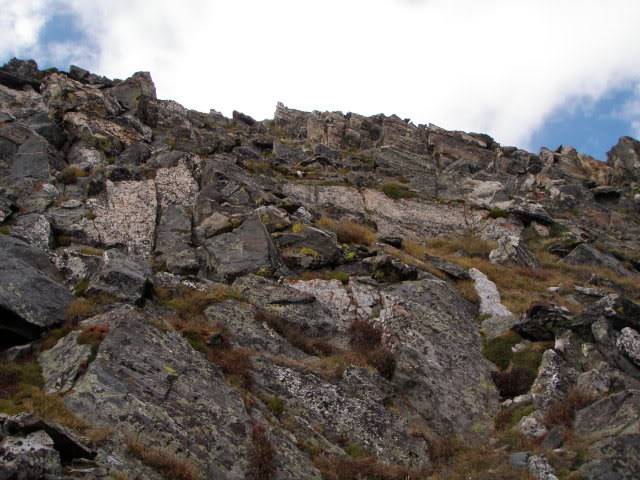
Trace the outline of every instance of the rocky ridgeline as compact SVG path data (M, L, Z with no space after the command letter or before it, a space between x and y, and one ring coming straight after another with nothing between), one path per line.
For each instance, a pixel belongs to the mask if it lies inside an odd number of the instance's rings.
M392 116L293 111L279 103L273 120L259 121L235 111L232 118L187 110L176 102L158 99L149 73L137 73L124 81L107 79L73 66L69 72L39 71L34 61L12 60L0 69L0 356L0 478L229 479L513 479L628 479L640 477L640 305L640 142L625 136L601 163L566 146L536 154L500 145L487 135L449 131Z

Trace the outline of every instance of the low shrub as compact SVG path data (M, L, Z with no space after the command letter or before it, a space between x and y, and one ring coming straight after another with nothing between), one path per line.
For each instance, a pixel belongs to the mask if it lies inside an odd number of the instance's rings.
M385 378L389 380L393 377L396 367L396 360L391 351L382 344L383 332L365 320L358 319L353 321L349 329L350 343L356 352L363 355L369 365L373 367Z
M85 298L77 298L68 305L65 314L65 321L73 325L77 325L81 321L94 315L96 311L96 304L93 300Z
M248 480L270 480L275 478L277 469L275 462L275 452L271 444L266 430L264 426L255 423L252 428L251 437L251 444L248 457L248 467L245 478Z
M151 447L147 445L136 436L128 435L125 440L128 452L135 457L139 459L142 463L155 470L168 480L196 480L202 478L197 468L194 463L187 459L179 456L174 452L164 448Z
M336 349L325 340L320 338L313 338L306 335L298 326L293 324L274 312L270 312L259 308L254 315L254 320L260 323L265 323L279 335L287 340L293 346L310 355L321 356L327 356L336 353Z
M386 196L395 200L406 198L413 198L417 196L417 194L409 189L407 186L401 183L392 182L388 182L381 186L381 190Z
M224 345L221 346L208 348L206 355L208 360L220 367L224 374L228 376L232 382L238 382L239 385L247 390L251 389L253 381L251 375L251 353L245 349Z
M492 379L502 398L511 398L528 392L536 378L536 372L523 368L513 367L505 371L495 371L491 373Z
M494 420L494 424L496 431L502 431L509 430L517 424L522 418L531 414L536 409L530 404L528 405L521 405L514 407L503 408L499 411Z
M348 456L342 457L334 456L320 455L314 458L314 463L322 475L323 479L328 480L361 480L365 479L380 480L414 480L426 478L428 473L426 470L415 470L407 467L382 463L371 457L364 457L352 458Z
M431 461L436 464L443 464L448 462L461 450L462 445L459 439L453 435L448 436L439 436L429 439L429 452Z
M508 216L508 212L502 209L498 208L492 208L488 213L488 217L495 219L507 217Z
M547 428L551 428L557 425L562 425L571 428L576 412L590 405L595 399L593 396L578 388L572 388L563 399L556 400L548 407L543 418L543 422Z
M522 338L514 332L509 331L504 334L495 338L489 340L485 339L483 346L483 356L503 370L507 369L514 354L512 350L514 346L522 341Z
M61 183L65 185L76 184L78 177L87 177L87 172L86 172L77 166L69 166L64 168L60 174L59 178Z
M219 284L203 291L182 287L175 291L160 288L155 290L156 295L159 299L161 304L174 310L181 318L188 319L197 316L202 315L205 309L209 306L229 299L242 300L241 295L232 287L223 284Z
M100 345L108 333L109 332L109 328L107 324L99 324L83 329L77 339L77 343L83 345L89 345L91 348L91 355L89 362L93 361L97 354Z

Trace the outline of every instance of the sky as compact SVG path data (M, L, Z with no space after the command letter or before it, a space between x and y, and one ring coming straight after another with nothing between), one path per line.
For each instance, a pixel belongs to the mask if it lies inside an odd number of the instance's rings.
M622 135L640 136L640 0L314 0L0 0L0 64L14 56L35 59L41 68L54 66L66 71L71 63L112 78L125 78L137 71L150 71L160 98L176 100L189 108L207 112L212 108L229 116L235 108L258 119L272 118L277 101L301 110L336 110L366 114L396 114L417 124L433 123L448 129L488 133L503 145L515 145L536 152L543 146L571 145L595 158L606 159L606 152Z

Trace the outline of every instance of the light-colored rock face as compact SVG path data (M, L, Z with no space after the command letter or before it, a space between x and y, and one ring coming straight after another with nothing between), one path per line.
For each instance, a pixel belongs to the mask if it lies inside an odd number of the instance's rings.
M622 329L621 334L616 341L616 345L636 366L640 367L640 334L631 328L627 327Z
M577 378L577 372L563 359L553 350L546 350L543 355L541 364L538 371L538 375L531 389L533 396L533 403L536 408L545 411L554 401L563 399L567 394L569 389L575 382Z
M470 431L487 427L488 414L497 407L495 392L490 383L488 368L480 353L480 338L471 309L446 283L434 278L416 282L407 282L383 289L353 281L346 287L339 282L318 280L291 283L292 288L311 294L331 311L338 331L344 331L356 318L366 320L382 330L385 344L395 353L398 364L393 382L398 385L412 384L406 395L419 412L428 412L428 420L432 427L444 431L448 428L458 431ZM463 362L465 369L451 368Z
M78 377L83 366L88 364L91 353L91 347L88 345L82 345L78 344L78 337L81 332L75 331L64 337L51 349L42 353L39 358L43 376L45 380L45 388L48 393L65 393L72 389L75 382Z
M16 479L45 478L50 475L58 475L62 473L62 468L58 451L54 447L54 443L50 436L42 430L23 437L8 437L0 442L0 478Z
M193 205L198 189L198 185L193 177L192 173L184 160L180 160L177 166L157 169L155 180L158 193L159 202L161 207L165 208L172 205L177 205L186 206Z
M479 314L483 317L482 326L482 330L490 339L498 336L506 331L517 322L517 318L501 302L501 297L496 285L487 276L477 269L473 268L469 270L469 274L473 281L475 290L480 300Z
M498 247L490 252L489 258L492 263L505 264L510 264L508 263L530 268L534 268L538 266L538 262L535 257L527 248L523 241L519 237L513 236L505 236L498 240Z
M137 181L107 182L106 200L91 199L88 203L96 218L91 220L87 228L89 237L95 242L108 247L125 246L128 252L138 255L149 256L155 240L156 214L157 203L155 183L151 180L136 182Z

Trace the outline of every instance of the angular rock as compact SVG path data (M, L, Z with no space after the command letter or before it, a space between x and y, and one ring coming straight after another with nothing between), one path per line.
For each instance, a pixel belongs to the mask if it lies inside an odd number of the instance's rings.
M533 341L545 341L554 340L557 332L562 329L567 327L571 318L568 310L562 307L552 304L536 303L531 306L522 321L512 326L514 331L524 338Z
M49 250L53 243L53 234L50 223L44 215L36 214L30 214L18 217L16 223L11 230L11 235L25 241L36 248L45 251Z
M338 247L335 234L327 232L311 226L305 225L294 232L287 232L280 234L274 235L274 240L275 244L279 250L281 258L286 265L290 267L296 267L305 269L318 268L336 263L341 256L341 253Z
M548 432L546 427L533 415L528 415L530 416L523 417L519 422L516 427L519 432L523 435L531 439L535 440L543 438Z
M529 268L535 268L539 265L537 260L533 254L528 249L520 237L512 236L507 236L499 239L498 242L498 247L490 252L489 258L492 263L505 264L511 263L517 265Z
M602 252L590 245L582 243L578 246L562 260L563 262L574 265L593 265L607 268L621 275L630 275L630 272L623 266L621 262L612 255Z
M105 295L115 300L141 305L150 293L151 289L151 272L149 267L143 259L127 255L117 250L109 250L103 253L102 265L99 271L90 281L87 292L93 294Z
M109 313L109 333L101 344L96 357L65 399L66 405L73 411L95 424L110 425L115 431L136 433L149 445L161 446L180 453L195 463L201 472L223 480L243 478L246 465L247 440L250 433L249 418L238 392L226 384L220 369L190 347L188 342L175 332L165 333L150 325L143 315L134 309L122 308ZM110 450L110 454L118 461L128 463L118 450Z
M258 217L254 215L246 220L240 227L231 232L218 235L207 240L203 246L202 253L204 258L203 273L207 278L227 281L231 281L240 276L257 272L262 269L271 272L276 270L280 265L277 252L266 229Z
M164 264L169 272L184 275L197 272L199 266L195 252L191 242L191 216L183 206L172 205L161 210L160 221L156 231L155 254L155 261Z
M30 479L43 478L50 475L59 475L63 472L59 453L55 450L53 441L49 435L41 430L22 437L8 437L0 441L0 478L7 479Z
M70 292L58 281L59 275L45 253L17 239L0 235L0 304L0 330L2 334L1 347L7 347L24 343L38 337L43 330L63 321L66 308L72 299Z
M543 355L537 376L531 388L531 392L533 396L533 403L537 410L545 410L556 400L562 399L568 392L571 386L576 382L578 374L572 367L553 350L546 350Z
M88 365L91 354L91 346L78 344L79 331L75 331L60 339L54 347L41 353L38 359L42 372L45 384L45 390L49 393L65 393L72 389L76 380L83 369Z
M616 345L620 351L621 351L640 369L640 334L636 331L628 327L622 328L621 334L616 341Z
M533 455L528 458L528 470L531 476L537 480L558 480L558 478L555 474L555 471L549 462L544 456Z
M511 328L517 322L517 318L501 303L500 295L494 282L488 279L488 277L478 270L472 267L468 272L474 282L474 286L480 300L480 314L489 318L483 319L482 328L485 334L490 338L495 338Z

